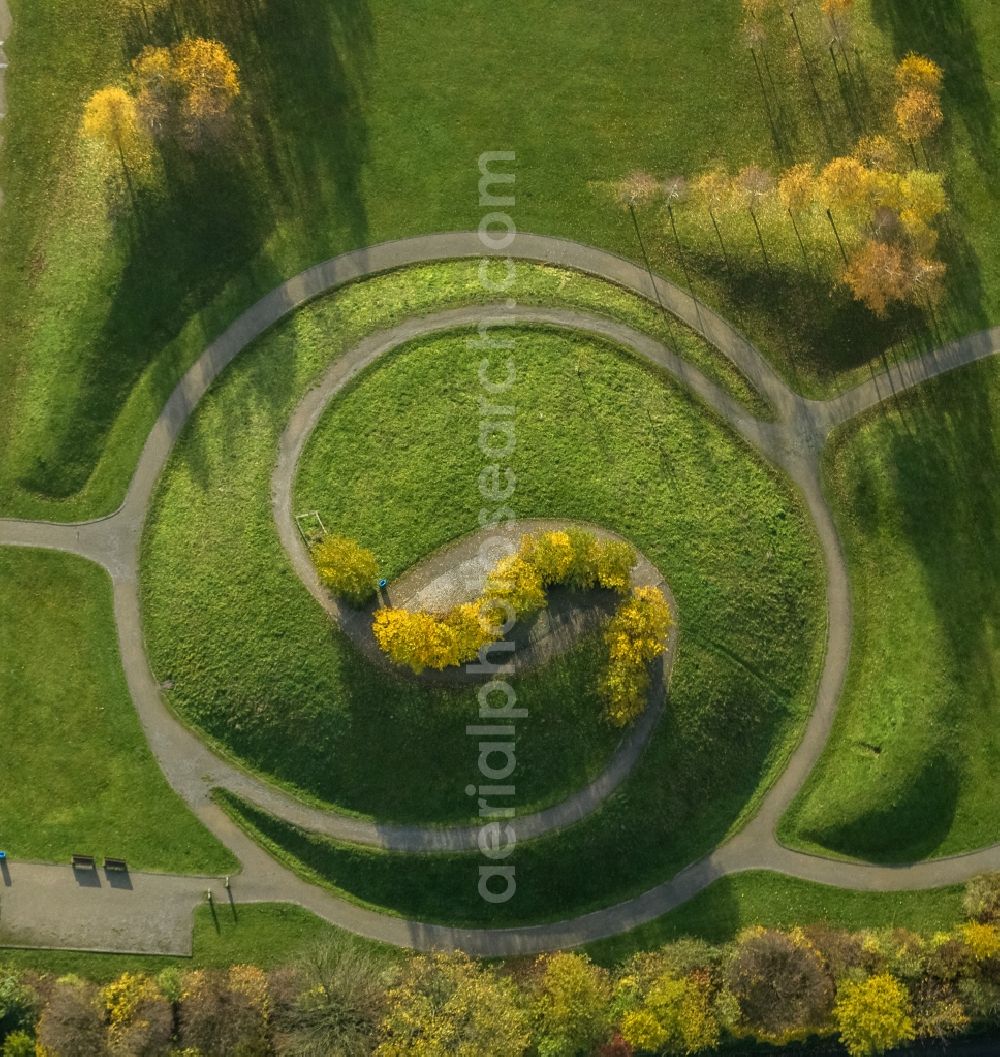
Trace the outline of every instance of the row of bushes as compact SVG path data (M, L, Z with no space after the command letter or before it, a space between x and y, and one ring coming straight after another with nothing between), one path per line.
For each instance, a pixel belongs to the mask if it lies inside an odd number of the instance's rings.
M693 1054L714 1052L736 1038L783 1044L813 1036L837 1037L852 1057L869 1057L912 1039L948 1037L1000 1024L1000 874L971 881L966 893L967 921L952 932L925 937L903 929L851 933L819 924L785 931L751 928L723 947L688 939L633 956L613 970L602 969L580 953L565 952L496 965L480 964L458 953L404 956L390 961L350 942L315 949L295 964L266 973L250 965L224 971L166 971L155 977L128 973L103 988L75 977L55 978L0 969L0 1037L3 1057L244 1057L375 1055L379 1057L519 1057L627 1057L634 1054Z
M372 630L379 647L393 661L419 674L427 669L441 670L474 661L485 647L500 638L500 628L546 607L548 588L566 586L579 590L604 589L627 595L606 630L608 662L600 684L610 722L622 727L641 713L648 695L650 662L664 651L671 619L666 599L658 589L644 588L630 594L631 571L637 558L634 547L621 540L603 540L579 528L523 535L517 551L501 559L488 575L480 598L440 613L388 607L376 611ZM341 598L359 605L372 595L377 574L376 556L350 539L329 535L311 549L322 582Z
M604 588L623 593L629 589L630 571L636 560L634 548L620 540L601 541L590 533L574 530L522 535L518 550L500 560L487 576L482 595L473 602L459 605L443 613L423 612L394 608L382 609L376 614L372 630L381 648L395 663L406 665L416 672L459 665L475 660L481 649L501 637L502 628L547 606L547 588L566 585L579 589Z

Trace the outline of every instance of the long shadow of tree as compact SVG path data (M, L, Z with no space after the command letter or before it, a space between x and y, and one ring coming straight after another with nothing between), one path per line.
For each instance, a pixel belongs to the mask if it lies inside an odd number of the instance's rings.
M873 0L873 14L878 21L890 28L898 55L915 50L929 55L942 64L946 71L945 92L950 108L959 113L970 134L973 154L980 168L992 178L998 175L995 106L984 69L978 34L966 8L966 0L923 0L919 4L908 0Z
M282 278L326 255L367 240L367 220L360 183L367 147L364 100L371 39L371 20L366 0L271 0L231 0L209 6L201 0L175 3L171 18L182 33L208 36L226 43L240 68L243 91L233 137L220 149L190 158L168 144L161 152L165 177L161 186L138 195L132 224L122 226L119 251L125 260L101 325L77 352L77 368L83 380L70 405L51 418L59 432L20 483L30 490L57 497L71 496L87 482L117 414L146 367L156 361L151 393L157 405L167 398L185 358L196 350L186 346L166 350L192 317L198 317L205 345L243 309Z

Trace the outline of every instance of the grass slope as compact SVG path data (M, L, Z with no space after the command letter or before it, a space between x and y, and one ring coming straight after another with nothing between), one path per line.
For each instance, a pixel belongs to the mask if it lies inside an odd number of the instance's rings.
M0 720L4 746L3 765L0 769L0 801L3 805L2 846L12 857L65 862L73 851L126 857L134 868L178 872L222 872L234 868L234 860L195 819L168 786L149 751L130 700L117 653L110 585L104 571L83 559L52 552L0 549Z
M282 279L341 250L395 237L478 225L478 155L509 148L517 153L516 221L521 228L574 237L639 258L635 234L608 187L630 170L693 172L717 160L773 166L845 149L861 125L826 53L826 37L811 6L800 12L823 105L821 119L789 39L771 46L776 122L769 122L733 0L625 0L601 11L528 0L516 6L400 0L289 0L281 5L175 0L169 14L183 30L223 40L242 68L240 125L232 148L194 161L168 150L156 161L134 217L105 205L109 174L76 139L77 122L87 95L105 82L126 80L128 61L148 39L122 0L109 0L97 11L83 0L13 1L9 103L0 174L9 206L0 219L0 509L67 518L114 507L153 416L184 367L236 314ZM992 0L929 0L915 16L907 0L860 0L861 14L874 13L874 28L858 36L856 60L873 88L865 121L882 123L888 110L877 89L894 55L917 45L947 64L950 123L935 151L951 166L957 213L948 253L954 277L944 324L951 331L976 329L1000 311L1000 255L990 217L998 200L995 124L1000 47ZM795 276L762 277L756 263L730 280L719 260L691 260L696 289L746 326L802 384L868 361L894 333ZM684 278L662 216L643 216L652 264ZM171 37L163 22L153 39Z
M519 333L518 431L519 515L595 519L631 538L664 570L678 599L683 634L668 713L635 776L601 814L556 840L523 851L537 877L530 906L506 909L509 915L545 914L551 906L591 903L641 885L721 838L779 769L809 708L821 641L822 593L817 559L803 514L789 491L703 410L657 374L599 343L546 332ZM175 679L174 702L182 712L252 763L344 806L427 819L467 810L463 791L475 762L463 740L461 717L397 687L383 689L380 674L358 666L330 635L324 616L289 570L275 538L267 496L274 447L291 405L358 326L356 298L373 298L359 286L307 308L246 353L199 408L168 470L145 545L144 597L154 669ZM319 442L330 444L337 479L323 486L323 509L330 528L344 528L375 544L391 570L476 525L479 507L475 359L460 336L425 342L371 370L331 408ZM574 706L571 697L538 694L528 712L550 718ZM396 879L440 907L449 905L408 866ZM518 773L518 799L540 779L531 767Z
M164 479L144 549L144 604L154 670L175 682L171 700L182 713L257 769L348 810L417 822L463 818L471 811L463 790L475 774L475 757L463 727L475 709L473 693L435 691L371 670L331 631L324 615L296 580L276 539L267 497L275 447L290 410L321 368L360 335L405 314L459 301L478 279L474 264L394 274L353 287L306 308L243 355L199 409ZM630 473L628 516L616 526L645 548L653 532L643 530L643 488L669 488L664 475L683 475L683 497L708 513L669 511L663 532L686 533L712 517L711 539L723 539L725 523L734 516L747 539L738 548L745 575L761 585L752 604L731 580L726 604L711 585L704 596L723 606L715 619L734 631L740 619L724 609L762 605L795 626L791 640L774 635L774 656L753 674L710 643L691 647L693 657L705 650L706 694L718 694L717 710L747 682L757 684L750 697L768 704L745 706L748 724L760 730L760 752L771 753L769 724L794 724L807 696L796 652L814 647L816 567L799 515L772 479L695 410L651 381L651 374L584 342L577 350L567 339L546 338L523 393L549 421L535 420L524 439L524 459L537 461L534 479L544 486L531 513L601 519L611 486L599 478ZM599 654L584 647L520 681L519 692L530 717L520 728L518 796L521 810L558 799L596 772L616 740L602 722L595 692ZM384 495L385 510L355 509L346 528L355 533L363 517L386 539L416 523L403 507L431 467L448 468L466 482L460 511L448 504L441 472L419 506L431 520L411 541L408 560L477 526L478 509L474 409L475 372L467 362L453 365L461 417L447 424L428 402L396 421L397 394L372 392L370 409L383 408L403 442L414 445L397 472L413 467L412 489ZM601 441L589 423L595 405L614 406L626 385L625 406L645 408L648 417L623 432L621 444ZM391 384L438 386L435 363L405 355L394 361ZM607 362L613 369L567 401L563 395L567 350L587 369ZM746 484L711 476L709 464L732 457L746 465ZM654 421L677 431L679 463L670 467L670 445L649 447ZM387 478L383 468L358 460L350 474L379 488ZM681 545L684 553L708 562L708 536ZM746 657L754 647L738 633L723 647ZM535 398L528 393L555 360L562 361ZM398 558L380 545L381 556L398 571ZM579 500L569 498L577 485L587 493ZM730 636L718 625L704 634ZM427 432L432 420L443 432Z
M961 852L1000 840L1000 808L996 771L1000 740L1000 364L995 359L937 380L843 430L835 439L825 467L852 569L856 620L850 673L829 748L783 827L785 837L845 854L894 861Z

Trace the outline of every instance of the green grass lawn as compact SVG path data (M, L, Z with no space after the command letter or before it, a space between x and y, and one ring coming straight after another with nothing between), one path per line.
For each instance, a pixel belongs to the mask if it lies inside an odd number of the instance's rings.
M752 60L740 36L736 0L626 0L598 12L533 0L513 6L393 0L292 0L282 5L173 3L170 12L184 30L222 39L242 67L240 126L231 148L194 163L167 150L144 189L135 218L105 209L104 176L75 138L79 114L91 90L124 77L128 61L146 41L120 1L57 0L41 5L14 0L9 100L0 176L10 206L0 219L0 510L65 517L108 510L119 500L148 426L180 372L227 322L280 280L340 250L399 236L475 226L479 222L477 157L485 150L512 149L518 154L516 221L522 229L570 236L638 258L640 250L627 216L613 202L609 184L634 169L691 173L715 161L777 165L845 149L864 123L878 126L885 116L884 79L891 59L912 46L925 47L946 64L949 123L934 151L950 166L956 213L948 251L955 281L940 321L947 331L972 330L999 315L1000 268L996 231L984 222L998 202L994 121L999 45L992 0L933 0L911 17L907 0L860 0L876 21L857 40L867 108L859 119L828 59L824 34L810 6L802 15L823 115L786 40L771 46L778 124L770 128ZM828 373L868 362L896 333L793 275L762 279L758 268L728 279L719 260L690 260L697 290L743 323L790 375L815 388ZM681 279L684 275L662 216L643 216L651 262Z
M148 748L128 694L120 663L112 614L111 586L104 571L82 559L59 553L0 548L0 724L5 752L0 773L0 801L3 805L0 844L12 858L65 862L73 852L125 857L135 869L220 873L234 868L234 859L208 833L169 788Z
M835 438L825 466L851 568L856 613L851 668L829 749L782 827L784 838L846 854L893 862L960 852L1000 840L1000 803L996 765L1000 745L1000 370L994 359L928 384L843 429Z
M396 961L406 956L398 949L364 940L338 929L300 907L290 904L250 904L237 906L217 905L214 910L201 906L195 911L193 953L191 957L109 954L46 950L29 950L0 947L0 965L61 975L74 974L99 982L109 981L124 972L156 973L164 969L226 968L232 965L251 964L270 969L293 963L299 956L325 944L358 944L386 961Z
M741 930L756 925L772 928L787 928L819 922L850 930L889 927L907 928L925 934L948 930L964 919L961 886L912 892L882 893L840 889L764 872L751 872L721 878L685 904L671 912L628 933L586 946L587 952L600 963L612 966L636 951L648 950L688 935L721 944L734 938Z

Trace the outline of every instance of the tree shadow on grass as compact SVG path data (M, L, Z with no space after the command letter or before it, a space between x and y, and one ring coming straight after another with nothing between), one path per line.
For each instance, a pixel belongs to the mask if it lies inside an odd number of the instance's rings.
M160 406L174 388L191 347L168 348L191 318L200 317L206 345L241 311L284 277L288 264L269 261L264 249L277 228L291 226L295 271L345 245L363 245L369 231L359 183L367 142L363 101L371 31L367 2L358 0L333 5L317 0L297 0L256 6L249 0L232 0L208 11L194 4L178 8L177 20L184 32L216 37L229 43L240 68L244 89L234 138L218 150L190 158L168 145L161 151L165 175L163 187L137 195L134 220L120 247L125 262L98 333L83 334L76 362L82 381L64 407L53 408L51 441L19 483L30 491L63 499L82 489L101 454L107 434L135 384L150 363L156 363L151 387L154 404ZM257 34L248 31L248 18L258 26Z
M993 179L1000 171L996 138L996 109L984 68L978 33L968 13L965 0L923 0L919 4L909 0L873 0L873 13L877 21L888 26L893 35L897 55L901 56L910 51L916 51L930 55L946 69L945 92L947 99L958 112L970 135L973 154L979 167Z
M952 758L943 752L928 758L907 783L899 785L900 795L876 809L813 831L805 830L803 837L835 852L876 862L918 861L934 854L950 833L960 794L960 774Z
M934 854L952 833L959 809L964 813L963 830L997 836L989 818L978 820L978 828L970 827L969 816L993 796L981 789L970 794L963 786L987 773L982 759L995 752L996 704L1000 697L996 675L996 645L1000 635L1000 447L996 438L984 364L922 386L877 412L885 419L871 430L873 460L856 459L850 484L852 517L868 539L869 563L878 556L873 547L883 521L899 534L898 549L917 559L934 620L927 637L941 675L930 686L915 686L901 673L886 673L909 687L904 720L926 734L924 759L896 760L885 771L886 792L896 794L887 806L804 835L834 850L886 861L912 860ZM893 633L891 621L879 633L872 648ZM867 802L874 803L878 794L873 787ZM878 577L869 589L880 592Z

